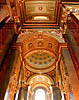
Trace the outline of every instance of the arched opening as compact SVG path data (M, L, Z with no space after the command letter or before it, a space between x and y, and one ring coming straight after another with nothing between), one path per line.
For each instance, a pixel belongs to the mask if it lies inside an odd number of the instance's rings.
M46 100L45 97L46 99L46 95L45 92L47 91L43 90L45 89L40 88L36 89L35 94L35 100Z
M46 88L39 86L35 88L32 93L34 93L32 95L32 99L30 100L50 100L49 97L49 93Z
M44 74L43 75L41 74L42 75L38 74L40 75L37 74L35 75L34 75L28 79L27 83L29 84L28 91L28 100L51 100L52 95L51 84L54 84L53 80L48 76Z

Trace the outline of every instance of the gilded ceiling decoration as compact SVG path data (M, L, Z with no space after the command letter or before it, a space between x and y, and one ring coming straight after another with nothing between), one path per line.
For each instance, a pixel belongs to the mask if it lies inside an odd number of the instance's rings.
M70 88L68 88L72 85L74 93L76 93L72 78L72 73L74 77L74 80L77 80L75 74L77 73L74 74L74 66L72 65L77 65L76 61L75 63L73 62L77 60L76 59L75 56L73 58L72 56L75 55L72 49L72 48L67 47L71 45L70 44L66 44L63 38L64 36L65 38L66 34L62 36L62 34L66 33L66 29L67 19L66 21L67 16L73 13L79 21L79 7L70 7L70 5L65 7L63 3L60 1L69 1L67 0L10 0L9 3L10 10L12 10L12 15L15 15L14 17L15 21L15 28L18 34L18 39L11 47L12 50L8 52L9 54L5 60L4 58L3 69L6 69L6 67L10 67L10 64L12 65L11 68L11 75L9 75L8 74L8 70L2 70L3 77L2 79L2 86L1 89L2 93L5 86L4 87L3 83L5 83L4 79L8 79L7 84L5 90L8 90L5 92L9 95L6 97L10 99L7 100L13 100L18 94L18 98L23 95L25 96L21 99L24 99L27 95L29 98L25 98L31 100L30 98L32 98L33 99L34 92L35 92L37 88L42 88L46 89L46 92L48 96L47 100L51 100L51 97L54 98L54 95L59 98L64 99L59 96L60 92L64 94L61 95L67 100L69 100L71 96L72 98L70 91L72 92ZM0 19L5 16L5 12L2 8L0 12L1 14ZM55 93L54 87L62 91L56 93ZM24 95L23 92L21 96L20 89L24 89ZM60 29L53 29L52 25L56 26L54 28L60 27ZM6 64L10 61L7 61L9 56L9 58L13 62ZM51 29L43 29L44 25L45 27L50 27ZM8 10L6 10L6 16L9 16ZM60 22L60 21L62 18L62 26ZM38 26L42 26L40 30ZM32 28L36 27L39 29L34 29ZM71 68L72 69L73 69L70 73L69 72ZM64 8L66 10L66 14L64 10ZM28 28L29 26L29 29L24 29L24 28ZM19 54L15 54L16 51ZM67 60L69 57L69 63L68 60ZM5 75L8 75L8 76L5 77ZM32 29L30 29L31 25ZM21 32L20 36L19 32ZM67 68L68 70L68 72L67 73ZM13 54L13 55L10 54L14 53ZM41 24L38 23L40 22ZM37 26L32 26L35 25ZM70 50L69 52L68 49ZM69 80L70 77L70 82ZM71 85L70 83L71 80Z
M56 2L57 0L50 1L52 0L48 1L49 0L43 1L34 0L32 1L27 1L25 2L26 10L26 15L28 20L31 20L29 19L34 20L38 20L33 17L39 16L46 17L47 17L48 21L50 19L54 21L55 19L56 21L56 12L55 14L56 10ZM39 19L39 20L43 20L41 19L43 18Z
M22 56L24 61L25 67L26 68L29 70L33 72L39 73L43 73L48 72L55 69L57 60L59 53L58 54L59 50L59 41L55 39L55 38L50 35L46 35L44 32L40 31L39 32L37 31L34 33L33 29L31 32L31 30L24 33L24 34L22 33L19 37L17 41L17 43L21 43L22 45ZM55 32L54 30L53 32Z
M52 78L45 74L40 75L38 74L34 74L36 75L32 75L27 81L28 84L31 84L39 82L44 82L49 84L53 84L54 86L54 82Z
M56 56L58 54L56 52L58 51L57 47L58 49L58 41L52 37L44 34L43 36L43 32L37 32L39 33L35 32L37 33L30 35L27 36L27 34L25 35L24 36L23 40L21 41L23 45L22 50L23 48L23 56L24 56L28 53L30 53L30 51L35 50L42 50L43 49L48 50L55 53ZM18 40L17 42L19 42Z
M21 33L18 38L17 42L21 42L27 37L28 38L32 35L38 33L42 33L40 34L44 33L43 34L51 37L56 39L59 43L64 43L65 42L61 32L60 33L60 29L39 29L41 30L37 29L24 29L20 31L22 32ZM27 35L26 36L26 34L27 34Z
M25 61L26 68L30 66L31 69L34 69L38 71L38 73L41 69L43 73L44 68L45 70L51 67L54 69L55 67L56 58L54 54L52 53L47 52L49 51L41 50L41 53L40 50L37 50L37 51L33 53L31 52L32 53L28 55L28 53L25 58L26 58Z
M26 60L27 62L30 66L34 66L36 68L42 69L43 68L50 67L55 61L55 56L50 54L46 52L44 52L40 53L39 49L38 52L33 53L28 56L27 56Z
M50 85L54 85L54 83L53 79L51 79L48 75L44 74L40 75L38 74L36 74L32 76L27 80L27 84L31 85L29 87L30 92L29 90L29 94L30 93L34 90L39 87L45 88L49 93L51 93L50 89Z

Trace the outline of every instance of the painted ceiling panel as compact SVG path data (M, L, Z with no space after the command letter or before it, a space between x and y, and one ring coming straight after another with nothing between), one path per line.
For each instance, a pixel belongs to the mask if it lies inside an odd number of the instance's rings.
M27 56L26 60L29 65L34 67L36 68L43 69L41 68L46 68L50 66L54 63L55 60L55 56L53 55L51 55L46 52L39 53L39 51L37 52L32 54L28 56Z
M55 9L56 4L56 0L52 0L54 1L27 1L25 2L26 8L26 14L27 18L31 17L33 19L34 16L44 16L51 17L52 21L53 20L57 19L55 18L56 16L55 15L56 7Z

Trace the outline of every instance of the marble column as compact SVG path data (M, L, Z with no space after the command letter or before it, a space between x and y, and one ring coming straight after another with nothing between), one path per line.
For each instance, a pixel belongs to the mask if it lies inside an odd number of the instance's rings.
M17 48L12 48L9 55L7 56L9 56L8 59L8 63L5 71L4 74L1 84L0 89L0 100L4 100L4 97L7 90L9 87L9 91L7 92L9 92L9 96L8 100L9 100L11 96L11 100L13 100L16 88L17 84L18 76L21 63L19 56L19 50L18 52Z
M62 99L61 94L61 92L59 88L55 87L53 87L53 100L61 100Z
M64 67L67 71L69 78L70 82L68 83L71 84L72 90L69 88L69 91L67 93L69 92L70 98L72 100L78 100L79 96L79 81L76 73L75 68L73 64L73 62L69 53L68 49L66 48L62 48L62 49L63 63ZM74 94L74 98L73 96ZM72 92L73 92L73 93L72 94Z
M27 89L26 89L22 87L21 87L19 91L18 100L27 100L27 91L28 93Z

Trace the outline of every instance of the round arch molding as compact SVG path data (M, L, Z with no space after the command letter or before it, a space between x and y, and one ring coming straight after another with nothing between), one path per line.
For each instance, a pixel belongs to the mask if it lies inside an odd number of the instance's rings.
M52 85L54 85L53 79L51 79L48 75L44 74L39 75L41 74L34 74L36 75L32 75L27 81L27 84L29 84L29 88L28 91L29 89L28 94L30 99L33 95L34 97L34 91L36 91L38 89L42 89L46 90L48 94L51 94L52 93L51 86ZM51 96L50 97L51 99Z
M35 33L31 35L28 34L27 36L27 33L23 39L22 38L21 36L21 41L20 41L22 44L22 48L21 46L22 50L22 54L21 52L23 60L26 68L31 71L34 72L39 73L43 73L48 72L55 69L56 64L59 54L59 44L58 40L55 39L55 38L48 35L45 35L45 33L41 32L36 33L38 32ZM19 42L18 40L17 42Z
M44 82L50 85L55 85L54 81L53 80L49 75L45 74L35 74L30 77L29 78L27 81L27 84L31 85L33 83L40 82Z

